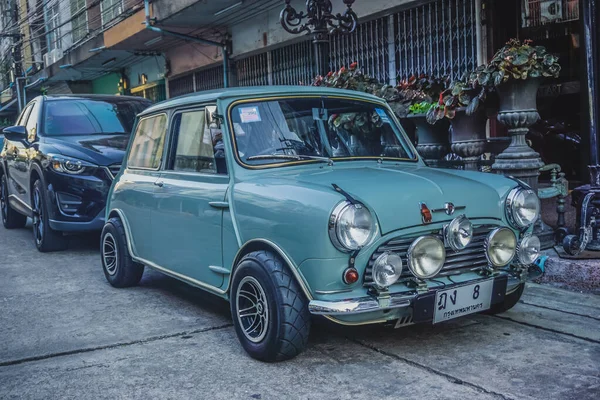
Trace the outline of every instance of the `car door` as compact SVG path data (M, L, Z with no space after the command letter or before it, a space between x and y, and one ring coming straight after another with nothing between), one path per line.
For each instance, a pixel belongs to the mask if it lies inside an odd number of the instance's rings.
M13 200L17 200L20 206L27 205L26 209L30 207L29 188L28 148L22 141L8 141L6 149L6 162L8 170L8 194ZM23 112L17 122L15 126L25 126L29 137L31 132L36 133L38 120L39 101L36 101L29 104Z
M121 209L128 223L131 235L130 239L135 255L140 258L153 262L152 253L154 246L158 245L152 225L150 216L156 208L156 201L154 197L154 191L160 175L160 168L163 158L168 116L164 113L141 118L137 125L128 155L127 165L115 188L111 205L113 209Z
M222 144L214 129L207 128L205 108L175 112L172 118L169 153L155 193L157 208L152 214L152 223L158 245L154 249L153 257L160 266L211 286L220 287L223 283L223 265L221 244L222 238L222 214L228 207L225 199L229 181L226 169Z

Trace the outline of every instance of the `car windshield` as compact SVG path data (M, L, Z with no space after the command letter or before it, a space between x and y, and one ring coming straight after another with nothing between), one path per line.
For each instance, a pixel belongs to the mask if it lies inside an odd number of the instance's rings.
M259 101L240 104L233 107L231 113L237 156L245 164L256 165L309 160L315 161L362 158L416 159L404 136L389 114L387 109L377 104L364 101L315 97L313 98L292 98L269 101Z
M50 136L67 135L117 134L121 133L126 134L131 133L136 116L151 104L144 100L120 99L99 100L83 99L75 100L59 100L46 102L44 117L44 128L43 133Z

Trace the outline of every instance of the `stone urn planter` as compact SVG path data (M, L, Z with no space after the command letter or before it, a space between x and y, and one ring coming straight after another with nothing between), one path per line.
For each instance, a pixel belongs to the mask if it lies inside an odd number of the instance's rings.
M416 149L424 159L427 164L432 167L438 167L440 161L449 151L450 147L448 139L448 133L449 125L446 119L441 120L432 125L427 122L424 114L409 114L408 117L414 124L417 143Z
M539 120L536 102L538 89L542 79L536 78L522 81L511 80L498 86L497 90L500 100L500 107L497 119L507 127L511 140L510 144L502 153L497 156L492 168L496 172L515 177L525 182L537 191L539 171L543 164L538 153L533 150L526 142L526 135L529 131L529 127Z
M475 114L470 116L465 113L465 108L458 109L455 116L450 122L451 151L461 157L464 163L465 170L478 170L478 163L481 156L485 153L487 145L486 132L487 116L483 110L479 110Z

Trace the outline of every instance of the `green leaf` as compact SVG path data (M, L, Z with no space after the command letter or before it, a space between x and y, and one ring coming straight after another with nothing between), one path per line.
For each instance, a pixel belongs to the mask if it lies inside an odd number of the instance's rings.
M479 97L475 96L469 104L466 109L466 114L470 116L471 115L472 115L476 112L479 107L480 101Z
M445 110L445 115L448 119L452 119L455 117L456 113L456 109L453 107L446 107Z

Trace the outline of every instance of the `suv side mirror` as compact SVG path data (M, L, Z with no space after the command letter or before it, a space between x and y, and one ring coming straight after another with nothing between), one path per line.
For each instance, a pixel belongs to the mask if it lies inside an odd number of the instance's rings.
M27 138L27 132L25 126L11 126L13 127L8 127L3 130L4 136L6 140L20 142L26 144L28 143Z

